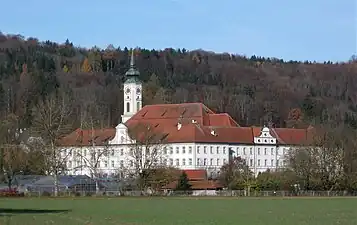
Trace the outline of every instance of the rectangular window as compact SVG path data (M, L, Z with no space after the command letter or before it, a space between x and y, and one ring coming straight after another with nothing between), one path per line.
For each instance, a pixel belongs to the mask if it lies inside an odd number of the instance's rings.
M218 158L217 160L217 166L221 165L220 164L220 160Z
M277 165L278 167L279 165L279 161L278 159L276 163Z
M258 148L258 155L260 155L260 148Z
M192 158L189 158L189 164L191 167L192 163Z
M204 158L204 163L203 163L206 167L207 163L207 160L208 159Z
M250 166L253 166L253 159L250 159Z
M186 164L186 159L182 159L182 165L185 166Z
M219 154L220 154L219 150L219 146L217 146L216 153Z
M213 165L213 159L211 157L210 161L210 165Z
M114 167L115 166L114 161L113 159L111 162L111 167Z
M272 158L271 162L271 166L274 166L274 160Z
M173 147L170 147L170 154L173 154Z
M122 160L120 160L120 168L123 168L124 166L124 161ZM132 164L132 161L131 162Z
M207 154L206 146L204 146L204 154Z
M165 156L167 153L167 148L165 146L163 149Z
M243 154L246 155L246 149L247 148L243 147Z
M197 166L201 165L200 164L200 160L201 159L197 158Z
M223 147L223 154L226 154L226 147Z
M176 166L177 166L181 165L179 163L179 159L174 160L176 161Z
M122 149L120 149L120 155L123 156L124 154L124 150Z
M264 166L267 166L267 159L265 159L264 164Z
M271 148L271 155L274 155L274 150L275 149Z
M107 168L108 166L108 161L105 161L104 163L104 167Z
M189 150L189 154L192 154L192 147L190 145Z
M197 146L197 154L200 154L200 146Z
M264 148L264 154L267 155L267 148Z
M170 158L169 160L170 166L173 166L173 159Z
M179 154L179 147L176 147L176 154Z
M213 154L213 146L210 146L210 154Z
M114 149L112 149L111 152L111 156L114 156Z
M252 146L250 149L250 155L253 155Z
M260 159L258 159L258 166L260 166Z
M182 152L184 155L186 151L184 145L182 148Z

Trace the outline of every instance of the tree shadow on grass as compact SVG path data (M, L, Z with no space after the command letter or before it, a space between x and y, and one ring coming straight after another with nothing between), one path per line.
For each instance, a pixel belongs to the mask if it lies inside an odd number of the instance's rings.
M8 216L20 214L42 214L59 213L66 213L72 211L70 210L59 210L41 209L20 209L4 208L0 208L0 216Z

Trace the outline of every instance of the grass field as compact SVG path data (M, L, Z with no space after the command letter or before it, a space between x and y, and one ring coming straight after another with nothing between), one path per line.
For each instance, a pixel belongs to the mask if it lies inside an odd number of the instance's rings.
M246 225L357 225L357 198L289 198L261 199L239 198L190 198L124 198L92 199L88 198L66 199L57 199L35 198L33 199L0 199L0 225L41 225L45 224L66 225L108 225L112 224L119 225L236 225L240 224Z

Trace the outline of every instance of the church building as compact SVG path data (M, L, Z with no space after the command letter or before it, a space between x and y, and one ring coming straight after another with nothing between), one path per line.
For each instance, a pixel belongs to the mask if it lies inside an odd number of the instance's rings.
M163 104L142 106L142 83L139 79L140 73L135 66L133 51L131 57L130 68L126 73L126 80L124 84L124 100L122 120L115 128L92 130L84 130L78 129L61 139L62 146L61 151L62 156L66 158L68 173L74 175L91 175L95 174L102 176L111 176L122 175L134 170L141 170L146 169L150 166L168 166L186 170L205 169L211 177L218 174L220 169L232 157L239 156L245 159L247 164L255 175L268 169L273 170L282 168L286 165L285 156L290 149L307 143L310 139L312 128L302 129L255 127L241 127L228 113L216 113L201 103Z

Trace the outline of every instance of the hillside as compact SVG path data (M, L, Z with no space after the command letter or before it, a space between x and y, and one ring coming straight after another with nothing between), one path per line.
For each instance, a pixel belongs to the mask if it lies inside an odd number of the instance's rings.
M136 49L136 64L141 73L141 79L145 82L144 95L144 104L193 102L202 102L217 112L227 112L242 125L261 125L271 123L277 127L298 127L310 124L345 124L357 128L357 61L339 64L288 61L254 56L250 58L237 55L217 54L200 50L190 52L183 49L172 49L158 50ZM63 44L54 43L49 41L40 42L35 38L25 39L19 35L2 35L0 37L0 115L13 113L20 117L22 126L27 127L31 125L32 109L34 103L40 98L49 94L58 88L66 89L73 99L71 107L76 114L71 118L74 126L85 126L90 114L97 127L115 126L118 122L122 111L122 88L123 76L129 65L129 50L125 48L115 48L110 45L106 50L77 48L68 40Z

